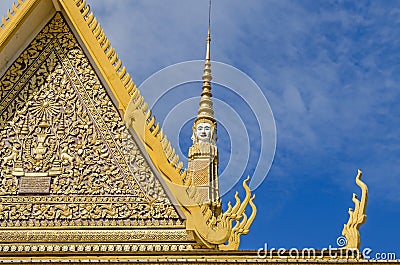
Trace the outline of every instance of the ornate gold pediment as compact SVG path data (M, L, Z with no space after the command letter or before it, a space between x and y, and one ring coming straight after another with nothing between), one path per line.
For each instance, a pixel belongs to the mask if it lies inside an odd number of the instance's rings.
M0 80L0 238L3 243L43 242L92 242L180 241L191 242L194 238L187 234L183 224L184 220L168 196L162 183L155 174L145 154L125 125L117 108L61 14L57 13L9 68Z

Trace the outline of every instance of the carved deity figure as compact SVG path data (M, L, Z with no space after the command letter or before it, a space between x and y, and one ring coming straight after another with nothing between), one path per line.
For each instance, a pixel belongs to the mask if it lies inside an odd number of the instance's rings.
M196 127L196 133L197 139L201 142L210 142L211 130L211 125L208 123L198 123Z
M207 120L198 120L194 125L192 129L193 131L192 138L193 144L200 143L210 143L215 145L216 141L216 134L215 129L216 131L216 126L209 121Z

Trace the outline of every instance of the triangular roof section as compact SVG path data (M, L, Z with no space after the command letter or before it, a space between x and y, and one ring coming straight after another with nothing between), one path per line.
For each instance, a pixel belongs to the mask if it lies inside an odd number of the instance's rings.
M0 32L0 141L1 148L0 215L0 250L6 251L10 247L28 252L35 251L38 247L32 244L58 243L43 245L43 251L77 250L84 251L109 251L115 248L150 250L157 248L168 250L191 248L195 241L193 235L187 232L185 225L185 216L146 150L145 143L132 129L125 126L123 117L132 95L137 95L138 91L93 15L84 1L19 0L2 20Z
M0 251L32 252L39 250L48 253L75 251L96 253L120 251L182 250L194 248L220 249L229 250L238 248L241 235L247 234L256 214L256 210L247 181L243 182L245 197L242 202L236 193L235 205L216 217L208 205L203 203L195 187L191 185L181 162L154 117L90 9L85 0L18 0L0 24L0 135L1 139L0 236ZM244 212L249 204L253 210L248 218Z
M73 32L92 65L121 114L127 123L132 126L159 171L168 179L180 184L185 177L185 171L182 170L183 164L179 159L165 135L158 135L162 146L162 157L158 154L158 150L149 149L149 136L146 140L146 127L149 127L154 136L159 132L159 125L154 124L155 120L136 86L120 60L115 50L111 45L104 32L85 0L19 0L18 4L14 4L7 14L7 18L3 17L0 32L0 69L6 70L16 58L26 47L56 12L60 12ZM166 162L170 165L167 171L173 170L169 174L157 166ZM0 70L0 75L5 74ZM127 111L129 105L131 110ZM135 112L140 109L140 113Z

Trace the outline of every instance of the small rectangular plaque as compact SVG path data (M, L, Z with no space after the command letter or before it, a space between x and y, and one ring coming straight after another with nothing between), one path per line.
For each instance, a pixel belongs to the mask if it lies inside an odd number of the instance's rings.
M19 191L20 194L49 194L50 192L50 187L51 177L49 177L47 173L46 175L48 176L40 176L40 174L41 173L30 176L23 176L20 178Z

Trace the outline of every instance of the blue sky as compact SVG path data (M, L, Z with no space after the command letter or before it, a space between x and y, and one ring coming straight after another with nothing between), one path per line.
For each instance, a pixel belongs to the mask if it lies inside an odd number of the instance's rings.
M361 228L362 248L369 247L375 252L396 252L400 258L400 230L397 225L400 219L400 170L398 160L400 153L399 101L400 97L400 1L319 1L253 0L249 1L227 0L214 0L212 11L212 59L232 65L250 76L262 90L269 103L275 118L277 134L275 159L265 181L255 191L258 214L249 234L242 237L241 249L258 249L267 243L269 247L300 248L307 247L322 248L336 245L336 240L348 218L347 208L354 207L351 198L353 192L361 194L354 182L358 167L364 171L363 179L369 187L369 201L367 209L367 221ZM176 63L204 58L207 25L208 1L158 0L109 0L95 1L88 1L109 38L138 85L160 69ZM240 99L225 91L223 87L215 86L214 91L216 97L236 107L248 127L253 152L243 177L254 172L257 158L257 132L251 132L257 121ZM222 160L220 165L226 165L230 150L227 130L220 129L219 144ZM179 148L185 151L190 143L190 122L178 132L169 132L181 137ZM154 114L161 120L174 105L166 98L167 103L156 108ZM188 97L194 96L202 84L193 84ZM0 3L2 14L11 2L7 0ZM233 191L223 197L224 202L233 199ZM184 99L185 93L178 93ZM239 185L233 189L241 190Z

